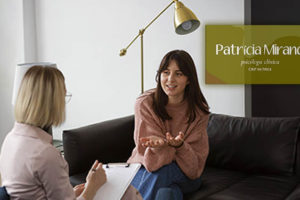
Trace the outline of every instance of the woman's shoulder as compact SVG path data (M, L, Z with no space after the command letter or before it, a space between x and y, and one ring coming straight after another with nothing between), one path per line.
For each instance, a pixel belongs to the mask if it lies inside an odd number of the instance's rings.
M41 162L48 163L58 162L62 157L58 149L57 149L51 144L46 144L44 143L36 157L37 162Z
M31 162L32 162L33 171L38 171L42 172L49 169L50 167L53 170L60 168L64 168L66 167L66 163L63 158L58 149L57 149L52 145L45 145L38 154L33 158Z
M202 110L201 109L197 107L196 112L196 119L199 121L208 121L210 114L211 113L207 113Z
M136 100L136 106L152 106L153 102L153 98L155 90L156 89L152 89L148 90L141 94Z

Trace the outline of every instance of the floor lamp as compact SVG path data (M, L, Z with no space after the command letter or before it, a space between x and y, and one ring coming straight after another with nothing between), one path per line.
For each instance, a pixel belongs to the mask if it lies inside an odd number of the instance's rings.
M12 104L14 106L16 102L17 97L22 80L25 74L28 70L30 68L34 66L53 67L57 68L56 67L56 64L48 62L38 62L34 63L30 63L18 64L16 68L15 75L13 91ZM47 130L46 130L48 133L52 135L52 127L51 127Z
M175 3L175 9L174 20L175 32L180 35L187 34L192 32L198 28L200 24L200 22L193 12L182 4L179 0L172 0L172 2L155 17L149 24L145 26L145 28L140 29L138 35L131 41L127 47L120 50L120 56L124 56L126 54L127 50L134 42L139 36L141 40L141 93L145 92L144 91L144 66L143 61L143 35L147 28L163 13L174 3Z

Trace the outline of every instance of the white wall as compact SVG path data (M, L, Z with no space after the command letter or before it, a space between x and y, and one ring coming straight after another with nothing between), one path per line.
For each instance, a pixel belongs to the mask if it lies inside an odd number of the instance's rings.
M23 42L24 44L23 33L23 5L22 1L18 0L0 0L0 103L0 148L5 135L9 132L12 127L14 122L13 117L13 108L11 103L12 99L12 92L14 77L15 68L17 63L23 62L24 58L24 49Z
M140 91L140 41L138 40L129 48L126 57L118 57L119 50L127 46L137 33L139 29L143 27L171 1L167 0L129 0L125 1L121 0L112 1L96 0L37 0L36 5L37 49L38 61L45 61L56 62L65 75L67 88L73 95L71 102L67 106L67 120L61 127L54 129L55 138L60 138L62 130L81 126L101 121L133 114L133 105ZM197 15L201 22L201 28L188 35L181 36L175 34L173 24L173 6L166 11L144 34L145 89L155 88L155 74L161 59L169 51L175 49L183 49L189 52L196 62L201 87L213 112L244 116L244 85L204 85L205 51L205 39L204 32L205 24L244 24L244 3L240 0L190 0L182 2Z
M54 138L61 138L61 130L79 127L85 125L132 114L135 98L140 94L140 41L138 40L129 48L126 57L118 57L119 49L126 47L138 32L142 28L156 16L163 8L169 4L170 0L129 0L125 1L119 0L114 1L94 0L24 0L24 9L20 0L0 0L0 77L0 92L1 98L0 111L0 141L13 125L13 117L11 103L11 96L15 67L17 63L32 61L46 61L55 62L65 75L67 88L73 95L71 102L67 106L67 118L65 123L60 127L54 129ZM188 35L181 36L175 34L173 24L173 6L166 11L144 34L145 89L155 87L155 74L162 57L169 51L175 49L184 49L192 55L196 64L201 87L209 103L212 112L244 116L244 85L204 85L205 51L205 37L204 32L205 24L244 24L244 2L240 0L183 0L183 3L197 15L201 22L200 29Z

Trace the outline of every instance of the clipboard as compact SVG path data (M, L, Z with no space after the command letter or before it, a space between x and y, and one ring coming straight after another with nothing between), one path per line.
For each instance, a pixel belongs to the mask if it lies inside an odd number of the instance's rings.
M107 178L107 182L99 188L93 200L103 200L101 199L110 200L120 200L131 182L141 166L141 164L139 163L130 163L132 164L124 163L110 163L102 165L104 170L105 170Z

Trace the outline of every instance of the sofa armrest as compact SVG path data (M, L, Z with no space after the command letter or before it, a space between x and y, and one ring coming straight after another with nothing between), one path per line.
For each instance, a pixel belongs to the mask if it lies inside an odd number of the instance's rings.
M63 131L63 136L64 156L69 165L69 172L70 176L77 174L82 173L90 169L93 163L96 159L103 163L114 162L125 162L129 157L134 146L133 134L134 128L134 115L116 119L103 122L75 129Z

